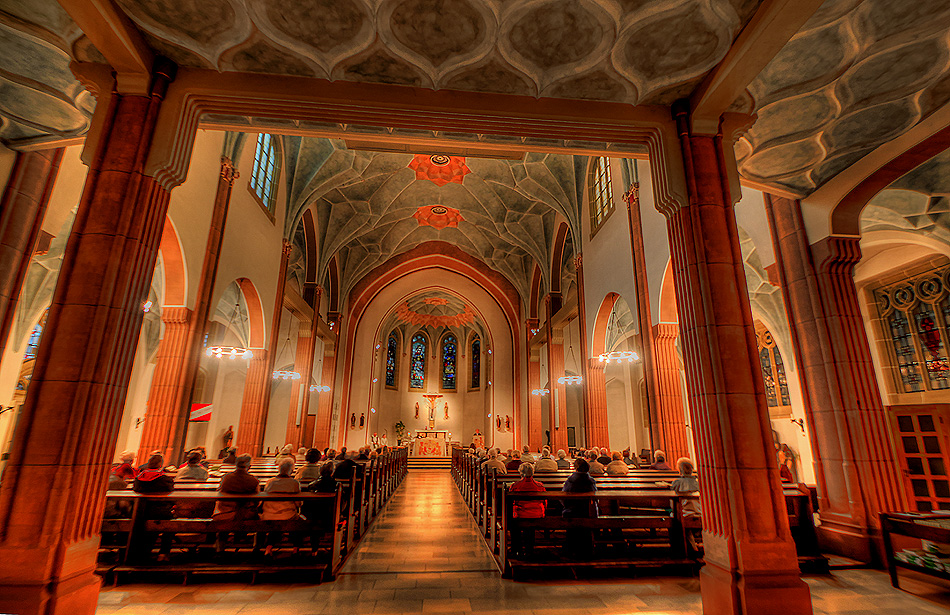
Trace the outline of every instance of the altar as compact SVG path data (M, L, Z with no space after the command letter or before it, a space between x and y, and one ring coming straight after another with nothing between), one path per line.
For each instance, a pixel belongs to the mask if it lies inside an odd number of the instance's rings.
M444 431L419 431L417 435L412 447L412 455L418 457L448 457L448 434Z

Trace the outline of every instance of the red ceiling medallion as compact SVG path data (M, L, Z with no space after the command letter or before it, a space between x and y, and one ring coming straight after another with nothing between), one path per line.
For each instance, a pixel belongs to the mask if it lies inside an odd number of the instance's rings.
M441 154L433 155L416 154L407 167L415 171L417 180L430 180L440 187L450 183L462 184L464 176L472 171L465 165L465 158Z
M464 220L458 209L456 209L442 205L431 205L419 207L413 216L418 222L420 226L430 226L438 230L441 230L448 227L457 228L459 222Z
M424 303L428 305L437 305L441 306L448 305L449 303L448 299L443 298L439 297L429 297L424 299Z

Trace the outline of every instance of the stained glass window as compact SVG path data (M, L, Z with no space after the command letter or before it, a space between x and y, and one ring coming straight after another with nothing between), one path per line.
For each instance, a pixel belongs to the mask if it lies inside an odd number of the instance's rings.
M471 389L477 389L480 387L480 369L481 347L480 338L476 335L473 340L471 346Z
M919 372L919 368L913 343L912 332L907 318L901 310L894 310L888 320L892 344L897 360L897 364L904 392L917 392L923 390L922 379Z
M456 338L452 335L446 335L442 341L441 357L442 365L442 389L456 390L457 343Z
M755 327L760 366L764 380L766 401L769 408L774 408L773 416L780 416L785 412L790 412L791 403L786 372L781 354L771 333L760 321L755 321Z
M31 360L36 358L36 354L43 330L43 325L38 323L34 328L29 337L25 353L24 354L24 360Z
M268 210L272 211L275 203L278 169L278 156L274 136L261 132L258 137L254 163L250 182L250 186Z
M397 334L394 330L389 336L387 345L386 364L386 373L385 384L389 387L395 387L396 383L398 340Z
M610 191L611 185L609 162L606 157L597 157L593 161L588 181L589 185L589 196L591 212L591 230L596 230L614 209L613 200Z
M421 389L425 387L425 366L427 347L427 339L425 335L421 333L417 333L411 338L410 367L410 388Z
M787 406L791 405L787 378L782 357L777 345L771 349L773 361L775 366L776 380L779 387L779 392L782 406Z
M778 405L776 391L774 374L773 372L768 348L761 348L759 352L761 366L763 374L767 402L769 407L775 407Z
M948 365L941 333L933 307L927 303L920 303L916 309L914 314L917 327L917 332L924 355L924 362L930 382L930 389L935 390L950 388L950 374L948 374Z

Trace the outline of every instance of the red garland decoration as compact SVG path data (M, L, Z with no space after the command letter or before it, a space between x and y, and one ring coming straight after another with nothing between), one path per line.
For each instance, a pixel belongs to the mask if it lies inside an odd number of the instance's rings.
M472 171L465 164L465 158L445 155L432 155L416 154L407 167L415 171L417 180L429 180L441 187L449 183L455 183L462 184L464 176Z

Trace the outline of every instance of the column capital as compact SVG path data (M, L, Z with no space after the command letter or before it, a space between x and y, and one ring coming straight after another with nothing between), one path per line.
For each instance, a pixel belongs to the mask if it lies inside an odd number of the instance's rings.
M221 166L220 173L222 178L230 184L233 185L234 181L240 176L232 160L226 156L221 156Z
M181 306L174 306L170 307L163 307L161 317L162 321L167 324L185 324L189 322L193 313L191 309Z
M574 263L577 270L581 270L582 268L582 255L583 254L579 253L575 256L574 261Z
M293 248L292 243L288 239L284 238L282 241L282 257L287 258L291 255Z
M819 273L825 273L852 276L854 267L860 260L862 256L860 245L860 236L835 236L827 237L811 245L811 250Z
M639 182L634 182L624 193L622 197L628 208L633 206L634 204L639 205Z

